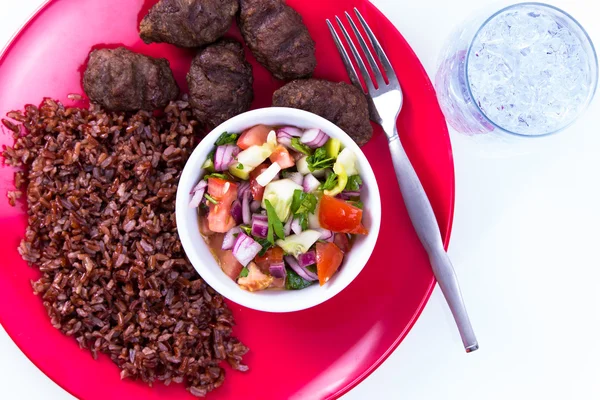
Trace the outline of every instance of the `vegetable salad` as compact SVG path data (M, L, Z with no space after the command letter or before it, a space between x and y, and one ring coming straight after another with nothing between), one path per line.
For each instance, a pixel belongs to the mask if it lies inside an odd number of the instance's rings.
M190 207L198 208L200 219L200 230L224 272L243 289L253 292L268 289L300 290L318 282L323 287L341 267L345 254L350 251L354 236L368 233L362 222L361 189L363 185L358 169L356 156L349 148L343 148L340 141L329 137L319 129L304 130L290 126L275 128L259 124L239 134L226 132L220 136L202 168L202 178L191 192Z

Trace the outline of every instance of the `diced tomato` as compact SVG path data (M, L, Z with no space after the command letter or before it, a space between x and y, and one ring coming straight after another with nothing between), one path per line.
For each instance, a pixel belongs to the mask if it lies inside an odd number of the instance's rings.
M334 243L324 243L320 242L316 244L317 256L317 273L319 280L320 286L323 286L334 274L338 269L342 262L344 254Z
M272 163L277 162L282 169L290 168L296 165L294 160L286 148L282 146L277 146L274 152L271 154L270 159Z
M269 133L273 128L265 125L257 125L248 129L242 133L237 142L238 147L244 150L254 145L262 146L266 142Z
M209 203L208 226L211 231L219 233L224 233L235 226L235 221L230 214L232 202L237 198L237 184L222 179L210 177L208 181L208 192L211 197L218 201L218 204Z
M218 201L231 198L232 202L237 196L237 184L220 178L212 177L208 179L208 192L211 197Z
M231 250L222 251L219 257L220 264L222 269L226 275L230 277L231 279L236 280L243 268L243 266L234 256Z
M234 218L230 215L231 203L228 207L224 204L218 204L216 205L211 203L209 206L208 222L209 228L211 231L219 233L224 233L228 231L236 225Z
M343 253L347 253L350 249L350 243L347 234L343 233L336 233L334 236L334 244L336 244L340 249Z
M338 233L367 234L368 230L362 225L362 210L342 200L329 196L324 195L320 201L319 210L319 220L321 227Z
M258 201L262 201L263 196L265 188L256 182L256 178L266 170L270 166L267 164L261 164L253 170L250 174L250 188L252 195L253 199Z
M271 264L283 262L283 258L284 254L283 250L279 247L273 247L267 250L263 256L256 256L254 261L262 272L267 273Z
M255 263L251 262L248 266L249 273L247 277L243 277L238 279L239 286L243 289L251 292L263 290L268 288L273 282L274 278L262 273Z

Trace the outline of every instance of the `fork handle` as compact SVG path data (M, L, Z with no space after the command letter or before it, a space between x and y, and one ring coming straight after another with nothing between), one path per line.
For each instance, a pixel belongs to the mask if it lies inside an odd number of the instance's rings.
M428 254L432 269L455 320L462 340L467 353L477 350L479 347L464 304L459 285L453 266L443 246L438 224L431 205L420 181L399 139L397 129L394 123L392 135L388 135L389 145L396 175L404 201L413 225L419 238Z

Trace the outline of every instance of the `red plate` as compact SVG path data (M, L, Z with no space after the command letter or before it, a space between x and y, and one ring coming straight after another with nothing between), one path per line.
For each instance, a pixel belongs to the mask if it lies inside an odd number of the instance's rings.
M364 149L379 180L382 200L383 218L379 240L369 263L359 277L343 292L323 305L305 311L281 315L257 312L230 303L238 323L236 334L252 349L247 357L250 373L228 371L225 385L209 396L213 398L252 399L333 398L347 391L367 376L393 351L410 329L427 301L435 283L426 255L412 228L395 179L385 137L377 127L373 140ZM82 93L80 82L83 65L91 47L123 44L139 52L169 58L180 87L185 87L185 77L193 52L162 44L144 45L137 35L138 19L156 0L52 0L33 17L10 45L0 60L0 115L28 103L39 103L45 95L65 101L68 93ZM40 299L32 294L30 279L36 279L38 272L22 261L16 249L24 233L26 222L24 207L11 208L6 202L6 191L12 188L13 171L7 167L0 169L1 189L0 213L2 266L0 270L0 321L22 351L53 380L75 396L84 399L157 399L190 397L181 385L147 387L142 383L120 380L118 368L105 355L94 361L88 352L80 350L76 342L52 328ZM428 77L412 50L394 26L369 2L362 0L316 1L288 0L289 4L300 12L317 43L318 66L315 76L337 81L348 79L324 20L356 6L369 22L394 64L405 94L405 104L398 124L402 140L434 207L446 245L449 240L454 204L454 175L451 149L446 126ZM269 106L272 92L281 84L249 56L254 66L256 100L253 107ZM0 144L12 144L12 138L3 126Z

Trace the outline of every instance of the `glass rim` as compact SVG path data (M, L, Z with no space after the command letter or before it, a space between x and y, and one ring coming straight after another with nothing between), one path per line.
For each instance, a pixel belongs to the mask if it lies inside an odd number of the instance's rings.
M522 2L507 6L494 13L485 20L477 30L471 39L468 48L465 58L465 66L464 70L466 86L470 99L479 112L493 127L515 136L532 138L539 137L543 137L555 134L567 128L577 120L589 106L594 96L598 86L599 74L599 66L597 53L590 36L580 23L571 15L558 7L549 4L537 2ZM535 135L531 135L513 132L499 125L488 117L478 104L472 92L468 73L469 61L475 40L486 25L499 15L511 9L524 6L536 6L549 9L559 13L574 23L576 27L580 29L591 50L590 66L595 73L592 77L592 85L588 93L586 101L582 105L573 118L566 124L553 131L542 134Z

